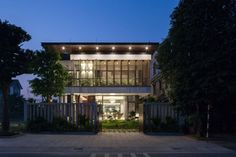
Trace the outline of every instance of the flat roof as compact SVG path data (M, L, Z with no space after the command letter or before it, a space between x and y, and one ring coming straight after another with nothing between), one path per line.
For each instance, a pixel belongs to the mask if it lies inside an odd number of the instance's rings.
M152 54L153 53L156 51L159 45L159 43L157 42L42 42L41 44L43 47L48 46L55 48L56 50L57 51L61 53L67 53L78 54L82 53L91 54L97 53L97 52L106 54L109 53L118 53L120 54L129 52L130 53L142 53L144 52Z

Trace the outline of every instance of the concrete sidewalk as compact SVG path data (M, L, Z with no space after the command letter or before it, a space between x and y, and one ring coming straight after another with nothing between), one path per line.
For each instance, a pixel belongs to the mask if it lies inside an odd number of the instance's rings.
M26 134L22 136L14 138L0 139L0 152L71 152L69 153L78 152L169 152L208 153L229 153L233 152L233 151L215 144L209 143L202 141L198 141L188 137L184 136L168 136L146 135L141 133L137 133L100 133L96 135L60 135L30 134Z

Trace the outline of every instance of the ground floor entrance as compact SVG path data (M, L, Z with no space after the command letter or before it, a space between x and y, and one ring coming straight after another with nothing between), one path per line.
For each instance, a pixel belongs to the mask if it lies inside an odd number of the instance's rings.
M61 102L66 103L92 103L96 103L98 107L99 116L99 120L119 120L138 119L139 117L139 105L140 101L139 100L141 96L139 95L114 95L116 94L108 95L96 95L76 94L71 94L69 95L65 95L61 97Z
M137 117L138 115L138 108L136 104L139 103L135 100L135 96L96 96L96 100L97 104L101 106L101 113L100 111L101 119L104 120L126 120L132 117L132 115L134 119L136 115Z

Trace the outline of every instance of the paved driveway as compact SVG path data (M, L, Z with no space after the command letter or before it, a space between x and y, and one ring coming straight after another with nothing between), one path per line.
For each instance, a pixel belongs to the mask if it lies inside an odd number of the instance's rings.
M100 133L96 135L56 135L34 134L26 134L22 136L14 138L0 139L0 152L52 152L70 153L87 152L149 152L149 153L153 152L164 153L166 152L171 153L171 152L184 153L232 153L233 151L214 144L202 141L198 141L188 137L184 136L157 136L147 135L140 133Z

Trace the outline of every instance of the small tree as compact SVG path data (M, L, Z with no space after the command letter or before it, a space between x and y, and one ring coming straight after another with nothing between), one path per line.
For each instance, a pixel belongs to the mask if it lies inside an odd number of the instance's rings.
M10 120L9 115L8 96L10 83L12 82L12 78L22 74L26 72L28 67L29 55L22 48L21 50L21 45L22 43L31 39L30 35L20 27L10 24L6 21L2 22L0 19L0 90L2 90L3 96L3 112L2 127L2 131L4 132L8 132L10 123L9 118Z
M30 80L30 85L32 89L32 92L36 95L41 95L44 99L47 102L51 102L52 98L52 96L59 96L63 93L65 85L66 85L68 77L68 73L60 63L60 55L51 48L45 46L45 50L36 52L36 56L35 61L33 67L33 73L38 77L31 81Z

